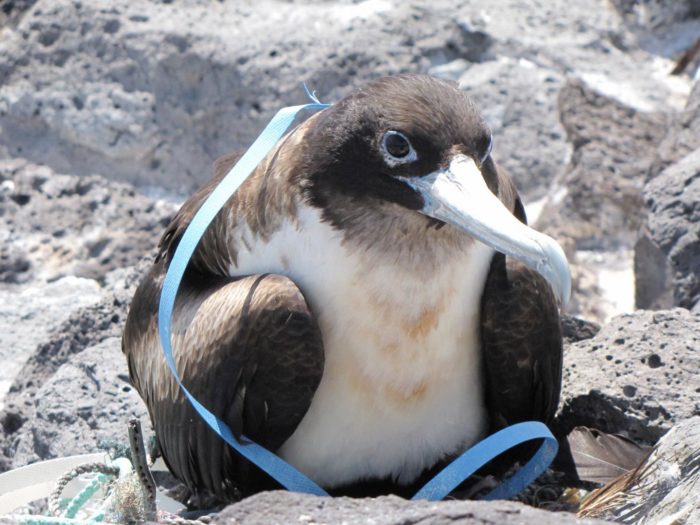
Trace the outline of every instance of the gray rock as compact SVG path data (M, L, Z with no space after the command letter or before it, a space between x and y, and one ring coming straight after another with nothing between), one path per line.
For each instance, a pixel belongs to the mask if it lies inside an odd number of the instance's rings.
M680 161L670 166L645 186L644 193L647 216L644 226L640 232L635 251L636 297L636 307L653 309L680 306L691 309L700 302L700 147Z
M587 5L558 0L536 5L523 17L523 6L504 0L488 3L468 0L457 5L449 0L337 2L304 3L267 0L253 3L167 2L41 0L20 2L0 41L0 153L50 165L55 171L82 174L98 173L142 186L156 186L177 193L188 192L209 177L211 162L221 154L248 146L267 120L281 106L299 103L305 98L300 87L304 81L330 102L373 77L403 72L434 72L470 83L465 71L473 64L504 60L473 71L477 77L499 75L499 89L508 92L494 97L495 108L483 108L504 126L500 159L514 172L523 189L537 198L542 191L534 181L549 180L567 149L554 110L559 78L575 69L596 70L613 84L637 85L652 105L667 108L672 92L657 76L647 54L631 55L616 48L610 33L620 22L611 9L591 9ZM482 97L491 102L485 86L481 88Z
M627 49L639 47L653 54L667 58L676 62L690 48L697 39L700 32L700 4L695 0L611 0L610 4L617 10L629 35L621 34L617 46ZM698 60L692 60L686 67L686 71L692 78L697 68ZM669 67L663 74L673 71Z
M32 276L31 268L32 264L28 254L24 249L8 241L10 234L6 231L0 234L3 239L0 249L0 283L21 284L25 284L31 280Z
M600 326L597 324L574 316L566 315L562 315L561 319L562 333L564 340L569 343L585 340L594 337L600 330Z
M129 383L127 366L122 356L120 338L109 338L73 356L65 363L37 390L35 398L36 408L35 416L13 434L11 446L13 450L12 466L16 467L40 460L77 454L94 452L116 444L128 445L128 435L127 422L134 417L139 417L145 425L149 420L144 406L138 394Z
M32 287L19 291L0 289L0 359L3 365L0 371L0 410L4 404L4 396L17 373L34 350L48 339L50 334L79 309L96 304L102 299L102 290L95 281L73 277L66 277L57 281Z
M637 470L595 493L586 499L584 515L589 516L601 517L620 523L631 523L642 525L665 523L691 524L700 522L700 439L700 417L694 417L680 422L661 438L650 455Z
M655 177L667 167L683 158L700 147L700 82L695 82L684 109L674 120L669 132L659 146L656 158L650 167L648 177L650 179Z
M46 166L38 166L21 159L0 160L0 266L0 283L23 284L32 281L51 281L66 275L71 275L102 280L109 271L134 265L143 257L154 249L163 230L175 210L175 206L162 200L154 200L141 195L132 186L108 181L98 176L77 177L57 174Z
M227 507L213 519L211 523L222 524L266 525L298 523L320 524L325 523L346 523L374 525L392 525L426 523L437 524L461 523L466 524L486 524L507 523L511 525L536 523L540 525L602 523L596 520L579 519L568 513L552 513L532 508L519 503L504 501L487 502L479 501L411 502L392 496L369 499L331 498L321 498L302 494L278 491L259 494Z
M573 239L579 249L607 249L632 246L636 239L636 233L642 221L642 189L655 147L663 138L668 119L665 114L645 110L645 105L635 107L632 103L624 103L604 91L606 84L589 79L570 79L561 91L559 97L561 119L574 149L570 167L556 186L537 223L555 237L567 237Z
M514 176L519 189L527 195L529 201L543 197L550 182L558 175L570 154L570 147L566 140L566 134L558 119L557 96L562 84L562 76L550 67L542 67L528 60L501 56L496 60L472 65L459 79L460 87L466 91L482 111L494 135L494 159ZM434 74L441 71L430 71Z
M349 90L356 78L364 80L390 73L421 71L462 56L477 60L490 43L453 19L453 7L406 2L332 3L300 4L267 0L251 4L194 1L183 4L166 2L40 0L24 13L13 31L7 27L0 45L0 129L5 153L48 164L58 171L82 174L99 173L141 185L155 185L178 192L188 192L210 177L210 165L217 156L249 145L265 123L279 107L304 102L303 81L330 102Z
M565 349L562 400L557 420L562 431L566 433L576 425L584 425L612 433L619 433L637 440L654 443L676 423L684 419L700 414L700 375L700 316L681 308L655 312L641 310L615 318L603 327L595 337L568 345Z
M36 0L0 0L0 28L7 24L11 24L16 23L17 19L28 9L31 7Z
M700 6L696 0L612 0L612 4L620 13L627 23L635 27L650 30L666 29L675 23L684 21L700 16Z
M61 367L72 361L72 367L78 366L83 351L109 339L115 347L111 350L106 350L100 363L107 373L116 370L126 375L126 365L117 340L121 335L129 302L149 261L145 261L139 268L119 271L107 278L108 287L103 293L105 298L95 305L80 308L56 329L51 331L31 354L18 374L5 398L5 407L0 412L0 423L4 432L0 436L0 471L22 463L16 456L16 450L20 440L18 436L24 436L24 424L33 425L38 417L37 407L48 392L43 390ZM64 388L73 390L72 395L81 398L83 390L93 392L94 385L85 374L80 381L76 381L71 384L64 382ZM73 430L66 426L67 436ZM116 382L121 385L122 378Z
M588 2L569 2L558 0L537 3L523 2L515 4L506 0L496 0L488 3L472 2L467 12L483 14L483 29L495 38L490 54L498 57L505 56L530 62L538 67L552 70L560 75L586 77L588 83L596 83L625 102L648 111L666 112L682 108L689 89L687 79L678 79L674 82L669 81L666 72L673 66L657 59L659 54L666 56L666 49L650 49L637 40L608 1L597 4L595 10ZM668 32L675 35L678 28L674 25ZM535 112L532 117L539 118L539 114ZM697 30L689 41L697 36Z

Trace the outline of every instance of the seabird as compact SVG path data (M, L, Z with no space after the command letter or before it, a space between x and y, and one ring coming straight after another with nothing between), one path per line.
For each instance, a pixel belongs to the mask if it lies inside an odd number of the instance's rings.
M286 135L226 204L202 238L185 274L175 307L172 337L175 359L185 386L209 409L240 433L271 449L322 486L338 494L362 484L384 483L398 490L409 487L489 433L516 422L533 419L548 422L555 412L560 392L562 357L559 304L568 301L570 278L566 259L557 242L527 226L524 209L512 179L491 159L492 132L468 97L453 83L415 74L377 79L316 114ZM162 454L171 471L194 491L209 490L224 501L260 485L265 476L235 453L207 427L181 393L165 363L158 338L157 309L164 275L181 235L202 203L239 157L231 154L216 161L214 178L185 202L164 233L156 260L135 293L122 339L131 379L147 405Z

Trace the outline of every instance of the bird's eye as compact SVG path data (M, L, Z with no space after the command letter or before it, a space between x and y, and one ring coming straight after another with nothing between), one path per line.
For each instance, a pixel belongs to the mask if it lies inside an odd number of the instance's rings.
M397 132L390 132L385 134L384 141L385 146L388 153L397 158L402 158L406 156L410 153L411 146L406 137Z
M383 136L381 144L381 149L384 159L390 167L411 162L417 160L417 155L408 138L401 132L391 130L386 132Z

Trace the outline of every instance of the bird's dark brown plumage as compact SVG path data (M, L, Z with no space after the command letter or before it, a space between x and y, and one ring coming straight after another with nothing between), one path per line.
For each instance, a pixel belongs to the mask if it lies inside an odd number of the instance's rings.
M320 332L301 292L288 278L276 275L253 275L236 280L205 276L189 270L180 289L173 317L173 341L174 353L183 382L193 395L211 411L226 422L238 437L242 434L271 449L277 449L290 436L305 414L322 374L324 359ZM165 266L161 261L155 265L137 290L125 330L123 346L127 355L131 379L148 407L162 454L171 471L194 490L208 489L224 501L254 488L260 477L206 425L179 389L152 339L157 331L155 315Z

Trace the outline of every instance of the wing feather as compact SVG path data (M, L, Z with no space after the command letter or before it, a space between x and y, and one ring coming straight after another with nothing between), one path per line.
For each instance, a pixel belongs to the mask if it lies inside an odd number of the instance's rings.
M550 423L558 405L561 386L563 347L558 305L550 286L542 276L522 263L497 252L492 261L482 297L481 312L481 328L482 350L486 380L486 400L491 419L492 432L516 422L533 419ZM498 169L499 197L518 219L526 223L525 211L511 179L503 170Z

